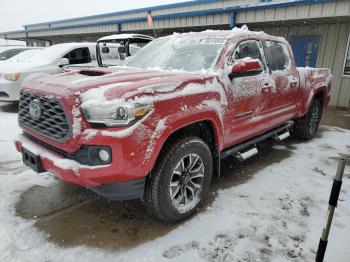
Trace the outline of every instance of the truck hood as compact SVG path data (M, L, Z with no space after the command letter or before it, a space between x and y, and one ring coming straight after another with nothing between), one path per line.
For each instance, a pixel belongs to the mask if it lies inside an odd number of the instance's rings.
M126 100L138 96L148 95L152 94L172 92L188 83L196 83L200 84L205 81L214 77L213 75L205 74L194 74L177 71L165 71L142 69L123 67L117 67L113 68L104 68L84 69L68 71L64 73L33 80L23 85L24 89L45 95L52 95L59 98L75 96L79 97L82 101L99 99L110 100L122 98Z
M36 79L26 82L22 86L22 90L47 97L56 98L61 101L72 128L72 136L63 145L28 129L24 128L27 133L59 149L69 153L76 152L80 146L77 142L77 138L90 126L87 122L83 120L81 109L91 108L95 110L102 110L126 102L133 101L137 103L155 104L161 101L167 101L182 96L208 92L222 92L221 84L217 79L215 75L203 74L192 74L184 72L174 71L165 71L141 69L124 67L118 67L114 68L100 68L75 70L52 76ZM219 104L225 104L224 100Z

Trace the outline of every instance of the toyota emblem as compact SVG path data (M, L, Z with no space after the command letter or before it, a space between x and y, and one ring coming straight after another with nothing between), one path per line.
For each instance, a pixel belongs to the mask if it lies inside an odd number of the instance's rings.
M36 99L32 101L29 105L29 113L32 119L37 121L38 120L40 119L41 115L41 110L42 110L41 108L40 101Z

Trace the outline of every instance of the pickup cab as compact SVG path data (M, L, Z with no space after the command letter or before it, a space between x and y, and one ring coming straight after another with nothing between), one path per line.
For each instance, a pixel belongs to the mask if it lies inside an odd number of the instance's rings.
M266 139L282 140L292 134L302 139L312 139L316 134L323 110L330 100L331 74L329 69L296 68L290 45L285 39L268 35L264 33L235 28L231 31L207 31L172 35L154 40L126 62L126 66L83 69L34 80L24 84L20 95L19 123L24 132L15 141L16 149L22 153L24 163L38 172L49 172L63 181L86 187L106 198L114 200L142 199L147 210L157 218L168 223L178 222L194 214L207 195L212 178L220 173L220 159L231 156L244 160L258 153L257 144Z

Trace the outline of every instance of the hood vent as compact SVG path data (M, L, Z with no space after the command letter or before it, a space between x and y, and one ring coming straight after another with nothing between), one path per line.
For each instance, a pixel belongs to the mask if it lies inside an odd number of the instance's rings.
M83 70L79 72L79 74L87 76L93 76L91 77L97 76L101 76L106 74L106 72L98 71L87 70Z

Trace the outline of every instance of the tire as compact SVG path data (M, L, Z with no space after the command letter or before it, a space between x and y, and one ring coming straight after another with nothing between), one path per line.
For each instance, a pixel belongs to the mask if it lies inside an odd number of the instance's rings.
M309 140L311 139L316 135L322 115L322 105L320 100L316 99L314 99L311 104L307 113L301 118L295 120L294 125L294 130L293 134L298 138L305 140Z
M144 201L146 209L155 217L165 223L173 223L181 221L193 215L204 201L208 193L211 181L213 164L212 155L208 146L202 139L195 137L187 137L175 141L166 147L162 152L153 171L151 173L146 182Z

